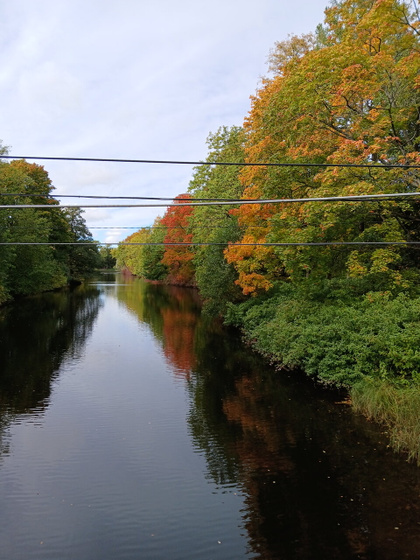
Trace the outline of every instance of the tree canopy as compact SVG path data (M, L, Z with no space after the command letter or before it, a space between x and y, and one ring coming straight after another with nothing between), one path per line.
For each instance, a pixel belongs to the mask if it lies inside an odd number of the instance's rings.
M172 207L147 235L162 242L189 242L192 246L162 245L149 247L148 271L159 266L159 279L177 283L182 277L198 287L208 313L224 315L231 323L243 327L253 345L286 367L301 367L326 382L349 385L364 377L398 376L400 381L418 379L417 319L413 319L418 305L419 259L418 248L393 242L420 242L420 201L416 196L375 200L303 202L299 199L419 192L420 172L412 165L420 165L420 17L415 3L398 0L343 0L330 2L323 23L311 34L292 36L274 46L269 58L269 76L262 81L260 89L251 98L251 107L242 127L221 127L207 138L208 154L205 161L194 169L188 192L194 200L207 199L291 199L292 202ZM222 162L248 165L228 166L210 165ZM143 266L143 277L153 278ZM185 265L189 273L184 276L180 272ZM263 243L280 243L284 246L268 246Z
M420 26L415 4L398 0L345 0L332 2L325 12L325 20L313 34L292 37L276 44L269 57L270 77L264 79L261 87L251 99L251 109L242 127L222 127L208 138L207 162L296 163L301 166L232 166L202 165L195 168L188 192L195 198L287 199L414 192L420 185L419 171L403 167L420 163ZM416 198L377 201L265 204L199 207L168 210L159 225L168 227L165 241L190 241L198 244L192 249L168 245L158 259L166 268L167 281L181 281L174 269L188 264L188 283L195 276L195 281L208 305L213 302L221 312L226 302L239 297L234 287L238 286L245 296L261 293L284 281L314 285L327 280L341 279L357 294L372 290L389 290L394 293L413 287L418 276L418 250L394 245L349 247L336 245L297 247L266 247L260 243L314 243L420 241L420 204ZM203 242L232 244L222 253L220 246L199 246ZM354 168L353 164L368 164L370 168Z

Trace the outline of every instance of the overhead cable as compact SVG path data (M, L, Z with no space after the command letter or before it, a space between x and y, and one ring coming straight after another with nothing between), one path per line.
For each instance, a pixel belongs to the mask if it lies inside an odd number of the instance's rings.
M206 161L159 160L145 159L130 159L108 158L78 157L39 156L38 156L1 155L0 159L6 158L11 159L66 161L99 162L122 163L155 164L182 165L232 166L271 167L321 167L366 168L388 169L391 168L410 169L411 168L416 169L420 168L420 164L390 164L386 163L376 164L347 164L325 163L305 163L289 162L285 163L263 162L236 162Z
M358 201L363 201L420 196L420 192L412 192L408 193L396 193L365 195L356 195L332 197L289 198L279 199L244 199L232 200L220 199L216 202L199 202L187 201L192 199L179 199L179 201L165 204L161 203L131 204L86 204L76 205L72 204L68 205L30 204L0 205L0 209L35 208L48 208L52 209L63 208L126 208L159 207L202 206L238 205L259 204L303 203L312 202L338 202L343 201L347 202Z
M158 197L136 196L120 196L98 195L75 195L63 194L65 195L57 194L44 196L36 193L31 194L29 193L0 193L1 197L5 196L22 197L26 198L33 197L41 197L53 201L57 201L58 198L77 198L100 199L130 200L140 200L173 201L175 197ZM230 199L226 198L222 199L218 198L204 198L198 197L196 198L186 199L184 200L207 201L217 201L222 200L234 202L239 199Z
M105 230L112 229L150 229L154 227L152 226L89 226L88 229L107 229Z
M370 241L362 241L342 242L338 241L326 242L255 242L251 243L219 242L129 242L82 242L0 242L0 246L11 245L33 245L56 246L76 245L83 246L154 246L220 246L233 247L264 246L269 247L310 246L388 246L392 245L403 246L420 246L420 241L380 241L376 242Z
M179 225L169 226L155 226L150 226L124 227L114 226L106 227L108 226L89 226L88 229L106 229L104 230L113 229L129 229L148 230L165 229L163 230L174 229L180 229L185 230L191 227L195 230L198 229L227 229L227 226L223 225L205 225L183 226ZM260 228L262 226L254 226L250 225L244 226L242 225L237 227L243 228L245 227L248 229ZM326 225L324 222L323 225ZM326 224L331 225L333 224Z
M86 229L90 230L94 229L113 230L133 229L138 230L134 233L140 233L144 230L181 230L185 231L190 229L190 228L195 230L200 229L210 230L217 229L227 230L227 225L215 225L183 226L179 225L169 226L151 226L90 226ZM13 231L37 232L39 230L22 225L13 225ZM247 229L261 229L265 227L261 225L237 225L240 230ZM303 224L295 225L286 224L283 226L289 229L294 227L298 228L302 228ZM318 227L317 224L304 223L304 227ZM333 222L323 222L323 226L332 226L336 224ZM277 223L275 227L279 227Z

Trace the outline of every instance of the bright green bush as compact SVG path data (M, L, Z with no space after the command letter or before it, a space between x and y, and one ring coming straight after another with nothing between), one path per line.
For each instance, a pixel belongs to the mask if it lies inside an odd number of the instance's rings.
M303 369L307 374L315 377L323 383L350 387L365 377L376 379L420 380L420 298L410 299L402 294L391 300L387 293L371 293L356 299L350 304L333 301L318 302L302 298L300 293L288 286L285 290L263 300L256 298L229 309L228 321L242 328L246 337L259 352L268 356L281 367Z

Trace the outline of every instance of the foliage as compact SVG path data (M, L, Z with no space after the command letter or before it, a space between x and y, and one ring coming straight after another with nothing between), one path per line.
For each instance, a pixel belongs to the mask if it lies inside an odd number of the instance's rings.
M165 248L163 244L167 230L166 226L162 225L160 216L156 219L152 228L143 228L127 237L113 252L116 260L116 267L121 270L127 270L132 274L150 280L163 280L167 274L167 266L161 263L165 252ZM140 245L128 245L131 243L137 243Z
M364 379L355 385L351 391L351 397L354 408L368 417L387 426L389 430L391 445L395 450L407 453L409 459L415 460L420 467L420 425L419 421L420 397L419 384L400 386L388 380L380 380Z
M240 232L236 216L225 206L201 206L194 209L189 221L189 230L195 243L214 243L218 245L197 245L194 258L196 282L204 301L204 311L212 315L224 314L227 302L236 300L239 294L235 282L237 274L233 266L224 259L224 249L227 242L239 240ZM239 178L239 166L232 166L202 165L195 168L189 190L193 195L195 199L229 198L236 199L241 198L242 188ZM244 139L243 130L239 127L222 127L214 134L210 134L207 140L209 150L206 162L244 162L244 154L243 145Z
M242 328L255 347L286 367L299 367L326 383L350 386L370 376L376 379L396 377L412 382L419 374L417 322L419 273L417 249L385 243L391 242L420 241L420 203L414 198L393 198L382 201L263 203L235 206L171 207L159 223L165 230L155 229L152 234L167 244L160 260L155 247L148 249L151 266L160 262L167 268L151 273L142 268L142 274L170 282L192 284L196 282L208 312L223 315ZM403 164L420 164L420 25L410 3L399 0L343 0L332 2L316 32L277 43L270 57L270 77L265 79L260 90L252 98L252 105L243 127L223 127L209 137L206 164L195 167L189 190L194 199L292 199L417 192L420 184L420 172ZM383 242L384 246L346 246L342 243ZM299 167L251 165L263 162L286 164L294 161ZM247 162L245 167L215 165L221 162ZM299 246L290 244L326 242L325 246ZM169 245L194 241L194 248ZM265 242L286 244L282 246L263 246ZM350 167L355 164L371 165L367 168ZM345 162L349 167L336 167Z
M252 102L252 110L245 121L247 162L269 162L377 164L379 169L301 167L297 168L248 167L240 174L244 189L243 198L291 198L403 192L418 190L420 176L415 170L389 168L390 164L419 163L420 50L418 20L410 11L408 3L395 0L344 0L327 9L325 22L314 36L294 37L277 45L271 56L271 67L275 77L266 80ZM395 200L382 202L320 203L242 206L238 212L239 225L254 228L245 232L242 242L269 242L415 241L420 239L420 204L414 200ZM327 277L369 277L370 289L387 289L396 292L411 285L408 270L415 266L416 256L412 250L397 247L352 249L345 247L330 246L326 247L230 247L225 255L239 273L238 282L244 293L253 294L269 289L280 279L287 277L296 282Z
M0 246L0 304L13 296L29 294L57 288L66 285L69 280L83 278L96 265L97 247L52 246L47 243L92 241L79 209L64 211L57 207L58 203L51 195L54 188L48 174L42 166L28 163L24 160L14 160L9 163L0 162L0 204L38 204L51 205L51 209L26 208L6 209L0 210L0 242L17 244ZM43 243L46 245L31 245L31 243ZM0 149L0 153L4 153L4 149Z
M173 201L180 204L168 208L163 218L157 217L152 228L143 228L129 236L124 241L128 245L120 244L114 252L118 268L128 270L134 275L151 280L161 280L170 284L187 285L194 285L193 251L191 247L181 245L191 241L191 236L188 232L188 221L193 209L182 203L191 199L189 194L180 194ZM130 246L129 243L138 243L138 246L134 245Z
M156 281L164 279L167 275L168 270L166 265L162 261L164 255L165 249L163 245L161 245L164 241L166 234L166 227L161 223L161 219L159 216L155 221L148 237L150 244L145 247L143 253L144 263L143 265L145 278Z
M114 268L116 264L116 259L113 255L112 250L109 246L101 246L99 249L100 264L100 268L109 270Z
M68 246L67 251L67 263L68 275L71 280L79 281L91 274L93 270L100 268L101 264L98 245L93 244L94 241L82 215L84 211L79 208L70 208L63 211L64 218L68 225L68 236L72 243L77 242L77 244Z
M194 254L192 248L189 246L176 245L192 242L192 235L188 233L189 217L192 215L193 207L189 207L187 203L192 197L188 194L181 194L174 198L175 205L169 207L162 219L161 224L167 228L167 230L164 238L165 250L162 260L162 264L166 266L168 271L167 281L172 284L183 285L194 285L194 266L193 262Z
M352 303L335 301L317 302L306 297L298 288L286 284L272 294L251 299L237 306L232 306L227 320L243 328L246 336L257 350L269 356L283 368L300 368L323 383L349 387L364 378L385 379L397 378L407 381L420 381L420 298L411 299L402 294L392 300L389 293L369 293L365 296L354 299Z
M115 252L117 267L122 270L127 269L134 275L139 276L144 276L144 254L145 248L142 244L147 242L149 238L149 231L147 228L143 228L129 236L120 244ZM140 245L124 245L124 243L137 243Z
M396 0L344 0L333 1L315 35L298 36L277 44L269 59L272 75L252 99L252 109L244 124L246 163L272 162L281 163L297 162L302 167L245 167L240 175L244 199L307 198L418 192L420 183L419 170L404 168L404 164L420 164L420 22L412 3ZM420 380L420 315L418 249L396 245L347 247L333 244L325 246L230 246L224 253L239 275L236 281L245 295L255 296L228 309L228 321L242 328L246 337L258 351L270 357L281 367L302 369L323 383L350 387L358 408L391 425L391 443L419 460L418 384ZM244 243L393 242L420 241L420 204L416 198L395 198L372 202L323 202L243 205L236 212ZM373 164L376 168L334 167L341 164ZM326 163L332 167L316 167Z

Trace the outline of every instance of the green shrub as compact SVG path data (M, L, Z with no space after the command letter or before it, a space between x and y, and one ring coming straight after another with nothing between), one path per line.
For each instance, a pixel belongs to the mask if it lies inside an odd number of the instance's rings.
M350 387L364 378L420 380L420 298L410 299L402 294L391 300L388 293L370 293L348 304L332 301L319 302L304 298L289 288L264 299L255 298L237 306L229 306L228 321L241 327L246 337L259 352L268 356L281 367L300 368L323 383Z

